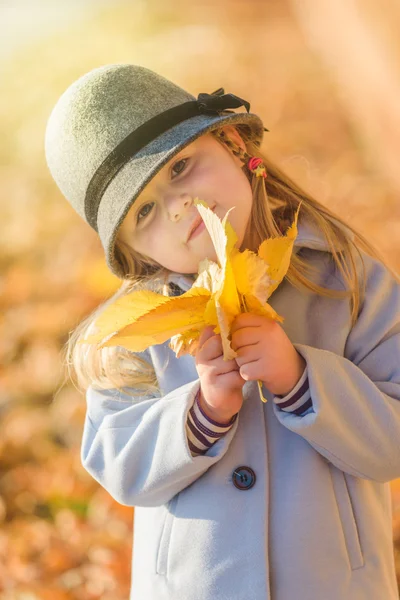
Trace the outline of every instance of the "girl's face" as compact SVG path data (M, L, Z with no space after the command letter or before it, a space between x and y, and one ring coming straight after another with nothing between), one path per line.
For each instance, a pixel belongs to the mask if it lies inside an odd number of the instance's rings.
M160 170L137 198L127 214L119 230L119 238L140 253L152 259L169 270L184 273L197 273L199 262L207 257L217 263L215 250L207 229L203 226L194 237L188 238L194 221L201 217L193 202L196 197L204 201L221 220L231 207L236 207L231 212L228 218L238 237L237 248L241 247L251 210L253 198L250 184L242 169L243 163L227 147L220 144L211 134L207 133L198 138L175 156ZM245 150L244 142L233 126L224 127L225 134Z

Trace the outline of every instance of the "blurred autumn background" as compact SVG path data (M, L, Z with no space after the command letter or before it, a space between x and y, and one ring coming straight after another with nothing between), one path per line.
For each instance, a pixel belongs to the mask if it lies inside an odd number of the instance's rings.
M131 62L152 68L196 95L221 87L248 100L269 129L263 145L270 155L306 188L367 235L394 269L400 272L400 68L400 3L396 0L196 0L180 5L179 0L136 0L128 1L1 1L1 35L0 62L2 70L0 161L1 334L0 339L0 599L5 600L128 599L134 509L119 505L85 472L80 463L80 444L86 401L69 379L62 352L70 330L118 287L118 281L107 270L96 234L73 211L52 180L45 163L43 145L47 117L61 93L82 74L105 63ZM400 479L391 483L394 514L393 526L397 571L400 580Z

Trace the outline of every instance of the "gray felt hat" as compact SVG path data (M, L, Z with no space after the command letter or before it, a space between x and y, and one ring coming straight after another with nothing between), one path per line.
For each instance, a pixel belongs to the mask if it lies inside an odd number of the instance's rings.
M265 129L260 118L250 112L250 103L230 93L226 94L222 88L211 94L202 93L196 98L177 85L147 68L131 64L111 64L96 68L80 77L61 96L49 116L45 136L45 149L47 165L60 190L76 211L99 235L110 270L119 277L124 276L114 254L115 239L118 228L135 200L146 185L169 160L200 135L224 125L244 124L248 126L257 145L261 145ZM228 109L244 106L247 111L238 113Z

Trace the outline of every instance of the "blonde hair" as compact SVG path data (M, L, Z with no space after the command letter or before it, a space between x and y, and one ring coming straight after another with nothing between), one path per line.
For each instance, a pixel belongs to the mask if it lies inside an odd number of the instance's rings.
M249 128L245 125L235 125L246 146L246 152L225 135L224 128L209 132L243 161L246 174L252 187L253 199L251 214L242 245L256 252L264 239L284 234L291 223L298 206L301 201L301 215L315 224L324 235L334 263L347 285L346 290L337 290L321 287L309 277L317 270L298 254L293 253L286 278L294 287L301 290L308 289L319 295L338 299L349 298L351 303L351 327L355 324L365 290L365 269L360 248L385 265L385 260L364 236L303 190L264 155L259 146L252 138ZM83 391L90 385L95 388L104 389L114 388L134 396L160 394L155 370L143 357L120 346L99 349L94 345L77 343L79 339L85 339L90 333L97 318L107 306L118 298L133 291L147 289L166 295L172 294L166 281L170 271L135 251L125 243L117 239L116 246L116 257L122 267L124 277L120 288L113 296L103 303L72 331L65 347L65 357L68 374L71 379L75 377L79 388ZM267 178L257 177L248 170L247 163L248 156L255 156L262 159L267 171ZM357 270L357 254L364 267L361 283ZM353 241L346 232L346 228L355 235ZM386 265L396 279L400 280L397 274ZM125 388L134 388L132 393Z

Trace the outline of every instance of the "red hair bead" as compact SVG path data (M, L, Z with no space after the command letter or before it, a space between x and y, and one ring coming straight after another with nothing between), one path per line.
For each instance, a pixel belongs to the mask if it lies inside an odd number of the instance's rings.
M267 175L265 167L261 158L255 157L251 157L248 161L247 165L250 171L256 174L257 177L261 176L265 178L267 177Z

